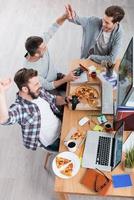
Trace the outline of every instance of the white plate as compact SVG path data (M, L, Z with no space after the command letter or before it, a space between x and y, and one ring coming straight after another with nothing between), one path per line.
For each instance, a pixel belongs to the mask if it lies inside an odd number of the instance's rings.
M77 174L80 168L80 161L77 155L71 152L66 151L66 152L59 153L54 159L52 164L52 168L55 174L56 175L61 178L67 179L71 178ZM56 157L61 157L71 160L72 164L73 162L73 167L72 176L68 176L64 175L61 173L60 172L61 169L57 168L56 163ZM63 170L63 167L62 168Z

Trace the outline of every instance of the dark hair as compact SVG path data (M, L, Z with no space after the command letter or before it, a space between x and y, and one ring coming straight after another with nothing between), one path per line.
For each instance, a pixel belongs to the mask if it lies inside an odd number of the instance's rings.
M38 48L41 44L43 41L43 39L41 37L37 36L32 36L28 38L27 39L25 43L25 47L28 52L31 56L35 56L34 55L36 52Z
M38 75L38 72L36 70L32 69L29 69L23 68L18 71L16 73L14 77L14 80L20 91L21 89L22 91L22 87L26 86L30 78L34 77Z
M125 12L126 11L122 10L124 9L119 6L112 6L108 7L105 11L105 14L109 17L113 17L112 23L113 22L114 23L119 22L124 18Z

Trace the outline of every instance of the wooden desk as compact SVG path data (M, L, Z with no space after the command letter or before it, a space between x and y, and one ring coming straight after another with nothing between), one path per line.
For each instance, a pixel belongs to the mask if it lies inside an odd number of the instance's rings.
M66 200L68 199L67 194L77 194L83 195L81 194L88 195L97 195L97 194L91 191L82 185L81 186L80 181L85 172L86 169L85 168L81 168L77 175L74 177L70 179L67 179L67 180L56 177L55 182L55 191L59 194L59 198L62 200ZM91 115L91 118L97 118L92 115L98 115L99 113L95 111L94 112L84 111L72 111L67 108L69 107L65 107L64 111L64 115L61 134L60 148L60 152L67 151L66 147L65 147L63 142L65 137L69 131L72 127L79 127L78 122L79 119L86 115ZM112 185L107 194L108 196L133 197L134 197L134 191L133 187L122 189L114 189ZM83 66L95 65L98 69L99 65L92 62L91 61L77 60L77 61L71 63L71 68L75 68L80 62L85 65ZM125 173L122 168L122 166L121 164L112 171L114 172L110 172L106 173L109 177L110 176L113 174L118 174ZM85 126L84 124L84 130L88 130L90 129L90 125L86 124ZM134 173L133 175L131 174L132 179L134 185ZM110 116L107 116L108 119L111 120L112 116L108 115ZM79 154L79 150L75 153L78 154Z

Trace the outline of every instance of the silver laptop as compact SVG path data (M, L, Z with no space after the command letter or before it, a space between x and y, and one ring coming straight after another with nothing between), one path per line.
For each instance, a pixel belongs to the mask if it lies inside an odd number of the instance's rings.
M83 154L82 167L89 168L94 168L92 169L98 168L96 169L107 171L111 171L120 163L122 155L123 135L123 133L124 127L122 122L120 126L114 135L109 133L92 131L88 131L87 134L84 152Z

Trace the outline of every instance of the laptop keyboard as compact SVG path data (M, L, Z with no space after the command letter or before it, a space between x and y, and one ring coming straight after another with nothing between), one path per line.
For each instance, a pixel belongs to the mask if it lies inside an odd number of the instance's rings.
M98 147L97 152L96 164L98 164L108 166L109 161L109 157L110 149L111 138L107 137L100 136L99 139Z

